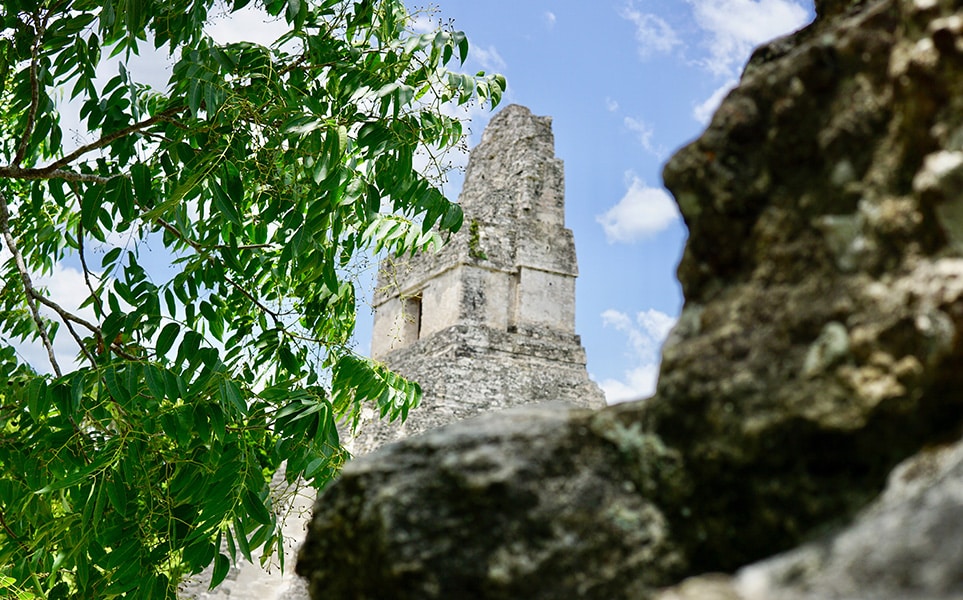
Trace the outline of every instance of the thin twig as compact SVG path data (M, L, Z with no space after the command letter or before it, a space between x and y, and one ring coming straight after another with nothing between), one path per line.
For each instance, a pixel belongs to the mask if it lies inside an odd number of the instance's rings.
M103 315L103 305L91 282L89 277L90 271L86 261L84 246L84 229L82 221L77 225L78 252L80 261L82 266L85 282L93 300L95 310L99 317ZM82 208L82 199L76 185L72 183L70 188L78 204L78 208Z
M306 62L308 57L306 52L300 55L297 59L293 61L277 72L278 77L282 77L289 72L302 66ZM321 66L330 66L336 64L332 62L331 63L327 63Z
M15 534L10 528L7 523L5 519L4 513L2 509L0 509L0 523L7 534L11 539L17 542L21 549L26 552L30 550L23 542L20 537Z
M129 361L136 362L145 360L141 357L137 357L127 352L121 344L117 342L114 342L109 345L110 350L122 358Z
M96 368L96 362L92 354L88 350L84 344L83 341L74 329L70 321L65 321L66 327L73 338L80 348L85 357L90 361L91 365Z
M106 135L91 143L80 147L71 153L48 166L44 169L55 170L65 167L84 154L104 147L115 141L160 122L170 122L172 117L183 109L179 107L173 107L165 110L152 117L138 122Z
M276 327L284 328L280 319L280 315L266 306L238 283L225 273L224 280L259 308L270 316Z
M262 311L270 316L275 326L290 334L284 326L280 313L274 311L265 305L251 293L231 277L224 273L224 280ZM204 255L209 260L214 261L212 257L206 255L206 251L212 249L186 237L171 224L160 218L155 218L156 222L178 239L187 244L196 252ZM261 244L263 245L240 246L236 249L243 249L268 247L272 244ZM228 249L227 247L215 246L212 248L221 249Z
M89 275L90 271L86 261L84 247L83 233L84 231L81 223L78 227L78 236L79 244L78 251L79 257L84 273L84 279L87 287L90 292L96 311L102 315L103 313L103 306L102 302L91 283Z
M103 332L99 327L82 318L75 315L62 307L34 290L33 297L36 301L54 310L69 327L69 323L72 322L83 326L95 334L100 342L106 346L108 345L103 337ZM110 342L109 348L124 359L136 361L141 359L126 352L121 344L116 342Z
M85 327L93 333L100 333L100 328L86 320L73 314L66 310L58 304L32 289L31 296L38 302L53 310L66 322L71 321Z
M155 222L170 233L175 237L186 244L199 253L205 253L211 250L248 250L269 248L275 245L271 243L255 244L232 246L223 244L205 245L200 243L185 236L171 224L162 218L156 216Z
M5 197L0 193L0 231L15 261L30 310L43 344L47 352L50 363L57 377L62 376L49 335L41 317L37 305L37 299L39 295L34 289L22 255L11 232L9 225L9 208Z

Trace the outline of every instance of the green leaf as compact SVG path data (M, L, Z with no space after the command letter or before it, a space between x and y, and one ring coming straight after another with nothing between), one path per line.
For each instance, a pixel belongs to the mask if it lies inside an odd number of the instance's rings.
M308 463L304 470L304 477L309 479L315 476L327 463L328 459L323 457L315 458L315 459Z
M218 553L215 558L213 571L210 585L208 589L212 590L222 583L228 574L230 567L230 558L222 553Z
M252 490L247 489L242 497L242 501L245 508L252 517L259 523L267 525L273 522L272 517L259 495Z
M177 359L178 363L186 362L191 363L198 358L198 351L204 338L196 331L190 330L184 333L183 339L179 348Z
M240 388L237 383L231 380L222 380L219 385L219 395L222 406L229 410L233 409L240 415L248 415L248 407L245 401Z
M149 167L143 163L137 163L131 166L130 172L131 180L133 184L134 193L136 194L139 204L149 206L153 204L152 174Z
M50 405L50 395L48 391L46 380L38 377L33 379L28 385L26 390L27 400L27 406L32 419L37 422L40 422L41 418L46 415Z
M144 368L145 379L149 390L154 397L158 399L164 399L166 396L166 391L164 375L160 369L153 364L147 364Z
M244 187L242 181L240 172L235 164L231 162L227 162L224 167L222 177L229 200L236 206L242 205L244 201Z
M234 531L235 533L234 538L237 544L238 549L240 549L242 556L250 562L253 562L251 551L248 541L247 535L239 519L234 519Z
M176 323L169 323L163 328L158 336L155 346L155 352L158 359L163 358L168 353L172 346L180 331L180 326Z
M72 487L89 478L95 472L100 470L111 458L105 454L101 454L92 462L83 468L74 471L66 476L35 491L34 494L40 495Z
M122 405L126 406L130 403L131 397L130 391L126 387L119 376L117 367L111 366L104 373L104 381L110 394L111 398Z
M213 196L214 202L219 211L232 223L239 226L242 225L241 217L234 202L220 183L215 180L210 183Z
M102 266L105 270L109 270L117 261L124 249L118 247L112 249L105 254L101 262Z
M452 34L453 43L458 46L460 63L464 65L469 53L469 44L468 39L464 32L457 31Z
M200 305L200 311L201 313L207 321L211 334L219 341L223 339L224 325L224 320L211 303L207 302L202 302Z

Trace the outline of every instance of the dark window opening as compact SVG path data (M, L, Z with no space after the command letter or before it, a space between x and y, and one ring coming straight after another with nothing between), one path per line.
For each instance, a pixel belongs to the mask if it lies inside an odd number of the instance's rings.
M404 327L406 343L411 343L420 339L421 335L423 311L422 304L422 296L420 295L410 296L404 300L404 315L405 325Z

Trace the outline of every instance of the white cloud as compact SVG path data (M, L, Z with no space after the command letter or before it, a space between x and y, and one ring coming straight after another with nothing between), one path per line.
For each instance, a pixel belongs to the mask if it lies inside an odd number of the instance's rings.
M630 2L618 12L621 17L635 24L635 37L638 44L639 57L646 58L654 54L667 54L682 43L679 37L671 26L664 20L656 15L639 11L635 6L634 2Z
M625 127L630 131L636 135L641 146L648 152L661 160L665 158L666 150L664 147L655 145L653 141L654 133L654 128L644 121L626 116L623 122Z
M661 348L671 329L675 324L677 319L655 309L650 309L637 313L634 319L622 312L610 309L602 313L603 326L612 327L626 335L629 354L633 361L633 366L624 372L622 379L607 379L599 383L609 404L648 397L655 392L661 356Z
M659 370L659 364L647 364L626 371L622 380L616 379L607 379L598 383L601 388L609 405L651 397L655 393Z
M662 344L675 324L677 319L655 309L650 309L637 313L634 320L626 314L610 308L602 313L603 326L611 327L627 335L629 345L634 357L645 363L657 362Z
M486 72L497 72L505 69L507 65L494 46L483 47L472 45L470 52L470 56L477 61L483 68Z
M610 112L614 112L618 111L619 107L619 103L615 100L611 98L607 97L605 103L606 109Z
M543 16L548 29L553 29L556 23L557 19L556 15L550 11L546 11Z
M708 124L712 116L730 90L734 88L737 83L737 79L730 79L716 90L711 96L693 108L693 116L695 120L704 125Z
M705 49L700 58L688 60L689 64L695 64L717 77L726 79L726 83L693 109L693 118L706 125L726 93L734 84L735 78L755 47L803 27L811 17L807 0L685 0L685 5L692 11L685 23L694 23L702 33L696 34L696 43ZM621 17L633 23L640 57L644 59L656 54L691 54L686 43L669 23L659 15L641 11L638 6L640 0L628 0L619 13ZM636 131L644 142L652 137L643 128Z
M704 62L704 66L714 74L732 76L748 58L753 48L765 42L798 29L806 23L809 16L807 10L795 0L687 0L692 5L695 21L709 36L705 43L709 50L709 56Z
M289 28L283 18L273 17L264 11L251 5L232 13L216 15L212 18L212 24L206 28L206 32L220 44L243 42L249 42L267 46L271 45L282 35L287 32Z
M678 207L663 188L648 187L635 173L627 172L628 189L620 201L606 212L595 219L603 226L608 243L622 242L631 243L652 236L666 229L680 218Z
M702 45L708 49L708 56L696 62L715 75L732 77L748 58L753 48L772 39L799 29L810 19L805 0L685 0L692 12L691 18L703 33L704 39ZM635 25L635 36L640 57L645 59L657 54L669 54L677 49L684 50L686 44L673 27L659 15L641 11L637 5L639 0L628 0L618 14Z

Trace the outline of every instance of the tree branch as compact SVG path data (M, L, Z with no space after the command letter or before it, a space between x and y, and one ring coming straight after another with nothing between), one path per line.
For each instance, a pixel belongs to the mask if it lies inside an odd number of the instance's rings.
M30 550L27 547L23 542L20 537L15 534L10 528L6 522L4 514L2 510L0 510L0 523L7 535L19 545L21 549L26 552Z
M116 174L108 177L92 174L77 173L72 171L61 169L48 170L48 168L38 169L23 169L15 167L0 167L0 176L25 180L33 180L62 179L69 182L79 182L106 183L113 179L124 175Z
M184 110L180 107L173 107L165 110L152 117L133 124L112 133L104 135L98 140L89 144L82 146L64 157L44 168L54 170L59 169L69 164L81 156L87 153L101 148L119 139L160 122L170 122L172 117L182 110Z
M50 363L57 377L61 377L62 373L58 364L53 347L46 328L40 315L36 300L39 295L34 289L22 255L11 232L9 225L9 208L5 197L0 193L0 231L10 252L13 256L33 319L36 325L43 344L47 352Z
M80 147L64 157L45 167L25 169L20 168L17 160L11 165L0 168L0 177L27 179L45 179L62 178L69 181L90 181L102 183L113 178L86 174L80 174L62 169L85 154L104 147L117 140L160 122L170 122L172 117L183 109L179 108L170 108L152 117L133 124L114 132L104 135L98 140Z
M42 23L40 15L35 13L33 16L35 36L31 50L30 79L31 101L23 134L12 164L16 169L22 163L26 155L29 144L29 140L32 135L39 103L39 83L37 75L39 56L40 42L45 29L45 23Z

